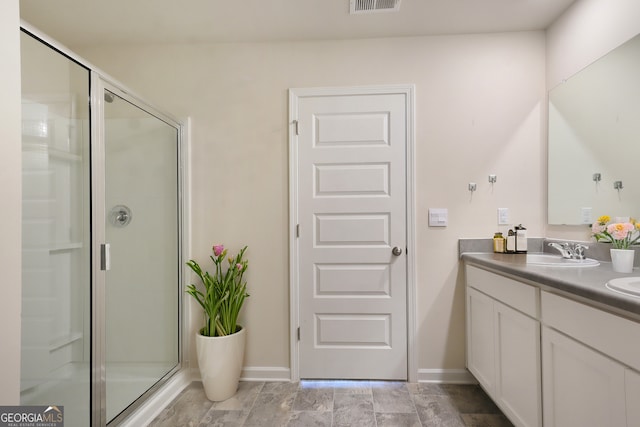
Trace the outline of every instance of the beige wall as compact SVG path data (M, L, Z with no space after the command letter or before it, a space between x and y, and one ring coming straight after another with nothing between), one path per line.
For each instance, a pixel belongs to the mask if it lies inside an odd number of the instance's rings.
M577 0L547 31L547 57L546 74L547 88L551 89L605 54L640 33L640 3L636 0ZM548 237L587 240L591 237L588 228L581 226L548 226L546 233Z
M457 240L461 237L491 237L494 231L507 228L497 226L497 207L510 207L512 222L526 224L532 236L541 236L544 229L543 187L544 157L541 106L545 98L545 40L542 31L504 34L316 42L108 47L80 49L79 53L150 100L177 115L192 117L192 257L205 262L211 244L221 241L234 249L248 243L250 297L244 313L249 336L246 366L289 368L288 195L288 156L287 89L303 87L414 83L416 87L416 184L418 367L423 370L464 368L464 296L458 271ZM428 207L449 208L449 227L432 229L427 226ZM469 181L478 183L478 190L472 197L467 188ZM491 188L487 174L496 174L499 181Z
M0 223L0 291L2 295L0 302L0 405L15 405L19 404L20 366L20 318L21 296L21 192L20 188L21 176L21 128L19 28L19 0L5 0L0 3L0 55L2 62L0 85L0 184L0 198L3 208Z
M640 32L640 3L636 0L579 0L570 7L547 31L547 87L552 88L613 49L636 35Z

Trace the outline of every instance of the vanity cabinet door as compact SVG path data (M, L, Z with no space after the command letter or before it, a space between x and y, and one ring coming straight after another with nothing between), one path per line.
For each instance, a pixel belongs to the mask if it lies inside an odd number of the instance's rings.
M540 322L496 301L494 307L495 343L496 367L495 398L498 404L509 418L518 426L538 427L542 425L542 411L540 353Z
M470 371L490 395L494 394L495 363L494 328L493 300L487 296L479 292L472 288L467 287L467 314L466 318L467 328L466 341L467 339L467 367Z
M631 369L627 368L625 372L626 405L627 422L627 426L630 427L640 426L640 373Z
M530 427L540 427L542 418L541 402L540 357L540 325L538 321L486 295L471 287L467 287L467 367L509 419L517 426Z
M580 343L547 327L542 327L543 405L544 411L543 418L545 427L566 427L605 426L609 427L626 426L625 403L625 367Z

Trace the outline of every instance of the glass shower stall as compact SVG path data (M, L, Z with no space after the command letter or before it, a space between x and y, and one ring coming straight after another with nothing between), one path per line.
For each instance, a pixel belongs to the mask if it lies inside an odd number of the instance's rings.
M22 295L21 404L63 406L66 427L119 423L181 367L182 221L182 173L181 124L130 94L76 58L23 28L21 35L22 75L22 235Z

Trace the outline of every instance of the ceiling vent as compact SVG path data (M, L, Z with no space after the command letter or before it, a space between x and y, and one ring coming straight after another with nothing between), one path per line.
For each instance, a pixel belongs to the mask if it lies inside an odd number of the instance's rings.
M400 6L400 0L350 0L350 14L376 13L377 12L389 12L398 11Z

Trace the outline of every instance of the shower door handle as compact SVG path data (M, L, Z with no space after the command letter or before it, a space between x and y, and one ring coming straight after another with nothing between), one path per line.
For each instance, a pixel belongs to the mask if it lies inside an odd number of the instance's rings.
M100 254L101 264L100 268L102 271L106 271L110 270L110 244L106 243L105 244L101 244L100 249Z

